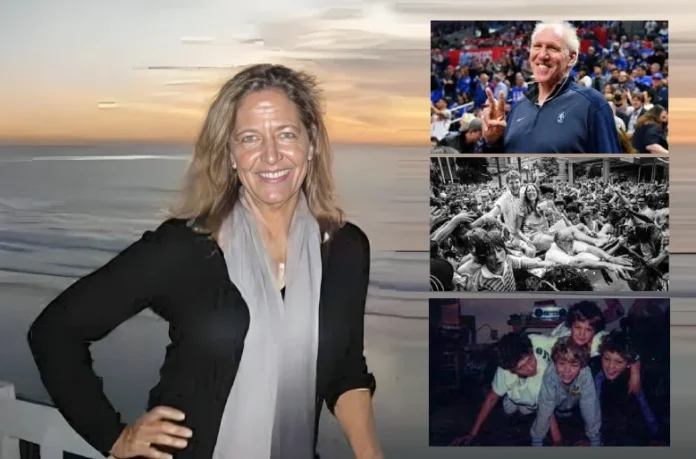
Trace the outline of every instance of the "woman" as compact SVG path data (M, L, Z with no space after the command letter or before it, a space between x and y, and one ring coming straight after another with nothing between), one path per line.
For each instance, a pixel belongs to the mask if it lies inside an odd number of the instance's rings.
M520 232L524 234L534 246L538 252L545 252L550 248L553 242L553 235L550 234L550 229L548 220L545 214L547 207L539 200L540 194L537 186L533 184L528 184L525 189L523 204L522 206L523 214L519 220L520 228Z
M590 232L597 234L601 228L599 222L594 218L596 211L594 207L590 207L583 210L580 214L580 221L587 227Z
M636 123L634 133L632 137L632 144L637 153L651 153L668 154L668 144L665 132L665 128L668 121L668 113L661 105L655 105L641 116Z
M369 274L369 241L359 228L344 221L344 214L335 203L329 144L314 78L284 67L265 64L247 68L225 84L211 106L197 140L180 210L153 232L149 232L99 270L83 278L57 297L40 315L29 330L30 345L46 389L69 424L96 449L117 458L314 458L319 412L324 401L340 422L357 457L382 457L375 435L371 399L376 384L363 359L363 317ZM131 425L124 424L103 393L100 380L92 369L89 345L147 307L169 322L171 339L157 385L149 393L148 412Z
M523 213L520 220L520 230L534 245L538 253L543 253L550 249L554 241L555 234L558 230L566 228L572 233L574 239L595 246L600 247L608 242L607 238L598 237L581 223L574 225L565 215L561 215L562 222L558 221L552 227L549 223L549 217L554 217L554 209L549 201L539 201L540 194L537 185L528 185L525 190Z

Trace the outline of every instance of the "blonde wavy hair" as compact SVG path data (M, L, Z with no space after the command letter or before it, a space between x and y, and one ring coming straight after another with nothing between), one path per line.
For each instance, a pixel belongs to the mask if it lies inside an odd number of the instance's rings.
M590 358L590 350L589 346L580 346L574 342L571 336L566 336L564 337L558 338L551 351L552 360L554 363L560 360L564 360L571 363L577 363L582 368L588 365Z
M323 118L324 112L322 95L315 77L307 73L296 71L280 65L261 64L248 67L226 82L212 102L196 141L192 158L185 177L181 202L172 212L174 217L184 219L202 218L208 231L217 232L225 218L240 198L241 180L232 165L232 138L238 106L245 97L252 93L265 90L279 90L295 104L301 120L309 135L310 145L314 152L313 159L308 164L307 175L302 185L310 209L323 231L330 233L344 225L345 215L342 209L336 204L334 179L332 173L333 158L327 131Z

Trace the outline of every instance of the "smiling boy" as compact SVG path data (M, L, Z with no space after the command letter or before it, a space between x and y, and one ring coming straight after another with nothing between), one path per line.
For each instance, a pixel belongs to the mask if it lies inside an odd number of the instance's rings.
M573 409L578 406L585 424L585 432L590 441L591 446L601 446L601 412L591 371L587 365L590 357L588 347L576 344L571 337L567 336L557 340L553 347L551 354L553 364L546 369L539 394L536 418L530 430L532 446L542 446L544 439L551 428L553 417L567 417L571 415Z
M480 228L475 228L468 235L470 249L474 262L481 266L479 270L473 273L467 286L467 291L517 291L514 269L525 269L546 268L551 267L552 263L530 258L515 257L508 254L505 244L505 240L500 231L486 231Z
M550 336L558 338L568 336L572 336L575 343L582 346L589 346L591 357L599 355L599 347L604 336L607 335L606 329L606 322L603 314L596 302L590 301L580 301L570 306L564 322L560 324L551 332Z
M591 358L600 355L599 349L603 338L607 335L604 315L595 302L591 301L581 301L572 305L568 312L565 322L556 327L551 333L551 337L560 337L571 336L576 344L589 347ZM641 390L640 363L636 354L635 360L630 368L630 376L628 379L628 394L636 394Z
M629 376L629 369L635 361L636 353L626 334L616 329L603 338L599 349L601 357L601 369L594 378L597 395L600 402L605 432L603 436L619 446L637 445L647 445L651 437L655 438L659 433L659 424L650 407L642 390L634 395L627 394L624 388ZM643 422L634 423L641 418Z
M510 416L517 414L526 415L533 414L537 409L537 401L541 387L543 376L548 365L547 356L550 352L554 339L543 335L533 335L527 336L520 333L511 333L502 337L494 347L498 366L490 390L481 407L474 424L468 434L456 440L452 445L469 444L478 436L480 429L498 402L502 397L504 412ZM550 426L552 437L556 441L560 442L560 434L555 419L552 417Z

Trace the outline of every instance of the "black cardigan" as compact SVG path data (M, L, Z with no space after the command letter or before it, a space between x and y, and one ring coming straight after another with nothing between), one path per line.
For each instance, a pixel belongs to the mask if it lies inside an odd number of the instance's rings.
M147 409L160 405L171 406L187 413L183 424L195 433L184 450L163 449L179 459L212 457L226 401L236 376L249 323L249 312L240 292L230 281L222 252L212 237L184 220L170 219L154 231L149 231L101 268L77 281L49 304L32 325L28 337L45 388L68 423L90 444L106 456L126 424L104 395L101 379L93 371L89 345L104 337L126 320L149 308L168 322L170 340L158 383L150 392ZM321 291L319 345L317 368L317 429L323 401L332 412L339 396L349 390L359 388L375 389L375 379L368 371L363 354L364 310L369 278L370 251L368 238L357 226L348 223L321 246L324 264Z

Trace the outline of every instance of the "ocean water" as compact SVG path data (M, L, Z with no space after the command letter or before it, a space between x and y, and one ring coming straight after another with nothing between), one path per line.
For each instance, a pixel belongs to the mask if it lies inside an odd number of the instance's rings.
M176 199L190 151L188 146L107 145L72 147L0 146L0 273L9 278L29 278L32 286L38 288L61 288L65 283L96 268L136 239L144 231L156 227L165 216L165 211ZM414 252L423 251L427 237L427 206L420 206L427 201L426 183L422 179L426 163L418 158L420 149L406 148L383 151L366 147L337 147L335 174L341 201L350 219L364 229L371 241L373 256L371 293L376 297L383 296L381 292L422 291L425 285L427 255ZM414 207L422 209L423 216L413 212ZM412 158L416 166L408 166Z
M190 148L185 146L138 145L109 145L72 147L0 146L0 380L12 381L21 397L49 402L26 344L26 333L31 322L52 298L76 279L98 267L140 236L143 231L156 227L163 218L161 211L176 198ZM367 362L379 382L374 404L379 436L387 457L453 457L462 455L462 450L428 449L428 364L427 293L428 255L426 251L428 228L428 148L341 146L336 148L335 175L341 200L350 218L368 233L372 247L372 275L368 298L365 337ZM155 384L167 339L166 323L146 314L132 318L92 348L96 372L103 377L107 396L128 421L141 414L150 387ZM694 345L696 320L693 281L696 274L696 256L676 255L671 258L672 338L674 416L685 416L695 408L690 383L696 376ZM319 449L327 457L340 459L352 457L342 433L330 414L323 413ZM691 223L685 217L693 214L693 204L682 199L676 203L681 212L672 221L685 236ZM687 248L686 239L674 232L673 243ZM679 180L680 196L684 195L691 182Z
M74 280L94 270L138 238L146 230L155 228L165 217L165 211L176 199L191 148L186 146L138 145L106 145L98 146L0 146L0 337L0 380L12 381L21 397L49 403L25 341L28 327L44 306ZM335 174L341 202L351 219L369 235L372 249L372 270L367 312L390 317L370 317L366 339L371 365L382 385L404 373L392 347L422 345L420 360L425 358L427 332L416 340L404 341L403 332L383 332L401 321L424 332L427 307L422 292L427 289L428 255L423 251L427 237L427 161L426 150L410 148L349 147L336 148ZM107 395L128 421L141 414L149 388L155 383L167 341L166 324L150 314L141 314L116 329L109 337L93 346L96 371L104 378ZM342 434L330 416L325 414L321 448L336 458L347 451ZM386 391L377 405L383 411L401 415L394 391ZM397 317L418 317L422 320L401 319ZM425 372L417 381L426 382ZM419 392L428 390L424 383Z

